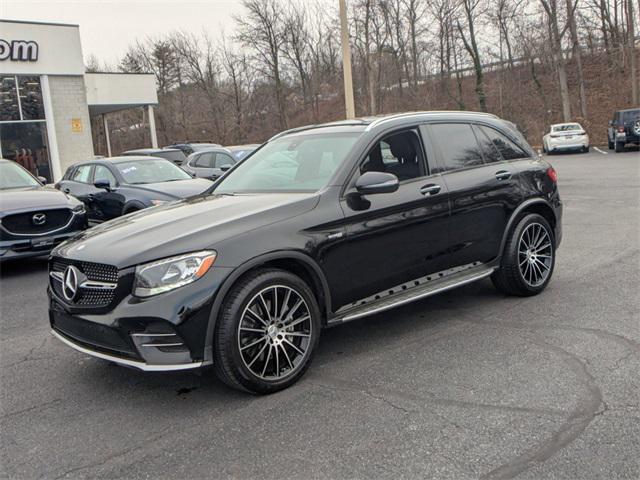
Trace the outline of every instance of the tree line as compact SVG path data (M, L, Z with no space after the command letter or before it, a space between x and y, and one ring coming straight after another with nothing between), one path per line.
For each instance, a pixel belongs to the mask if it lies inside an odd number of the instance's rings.
M602 122L601 99L608 89L614 90L607 109L639 105L637 66L638 56L637 28L640 15L640 0L348 0L348 20L357 115L361 116L406 110L433 109L462 109L488 111L513 121L538 135L542 122L563 121ZM157 119L160 141L211 140L226 144L265 140L270 134L297 125L344 118L340 32L337 0L243 0L243 14L237 15L224 34L215 38L206 30L199 32L177 30L158 37L140 39L131 46L117 65L103 65L93 56L88 59L87 71L153 72L156 79L160 104ZM119 116L120 124L132 123L130 112Z

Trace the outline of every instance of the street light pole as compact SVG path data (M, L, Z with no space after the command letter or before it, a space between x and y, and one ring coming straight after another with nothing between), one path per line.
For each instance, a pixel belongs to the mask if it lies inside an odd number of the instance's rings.
M355 118L355 111L352 76L351 59L348 27L347 18L346 0L339 0L341 28L341 37L343 64L344 89L346 113L346 118L351 119Z

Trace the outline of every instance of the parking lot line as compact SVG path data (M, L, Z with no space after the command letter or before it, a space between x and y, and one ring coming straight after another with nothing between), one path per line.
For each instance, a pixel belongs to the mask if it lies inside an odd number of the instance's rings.
M609 153L607 152L602 150L597 147L593 147L593 149L602 154L606 155Z

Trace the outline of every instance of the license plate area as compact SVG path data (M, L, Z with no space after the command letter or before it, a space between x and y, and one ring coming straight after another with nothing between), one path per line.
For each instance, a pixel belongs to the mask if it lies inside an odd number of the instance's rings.
M35 249L48 247L53 246L55 241L54 237L43 237L41 238L35 238L31 240L31 246Z

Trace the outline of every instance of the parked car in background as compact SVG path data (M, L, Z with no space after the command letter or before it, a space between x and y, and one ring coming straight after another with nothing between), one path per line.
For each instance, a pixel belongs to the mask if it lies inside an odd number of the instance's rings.
M627 144L631 144L640 145L640 108L620 110L614 113L613 118L609 123L608 133L608 149L615 149L615 152L622 152Z
M97 223L152 206L156 206L202 193L212 185L210 181L203 179L196 179L170 161L161 158L138 156L123 156L91 161L74 165L67 170L62 180L56 184L57 188L79 199L85 204L89 220Z
M532 149L517 131L493 115L458 112L421 112L370 119L358 119L300 128L278 134L215 183L211 193L145 211L95 228L53 251L50 263L49 314L53 335L69 346L87 354L146 371L186 370L212 365L221 379L233 388L255 393L270 393L290 386L304 374L312 359L323 328L359 319L488 277L502 293L527 297L541 293L551 280L562 235L562 208L555 170ZM78 272L109 285L109 294L83 301L90 292L83 288L67 290L62 279ZM394 328L392 315L387 328Z
M212 148L195 152L188 156L182 167L185 171L196 177L201 178L216 179L223 175L228 170L239 161L234 157L233 153L225 148L220 147L218 148Z
M216 143L188 142L182 143L176 143L163 148L178 148L187 156L197 151L201 151L217 147L221 147L221 145Z
M87 220L84 205L76 199L55 189L43 185L44 179L39 179L15 162L0 158L0 262L8 260L49 254L51 249L87 227Z
M581 125L577 123L560 123L551 125L549 131L543 138L543 151L550 154L565 151L577 151L588 152L590 148L589 137L587 133Z
M186 159L185 155L179 148L164 148L160 149L148 148L143 149L138 149L122 152L121 156L151 156L166 159L178 165L182 165Z
M249 144L245 145L240 145L230 146L224 147L231 152L236 160L242 160L247 156L260 147L260 144Z

